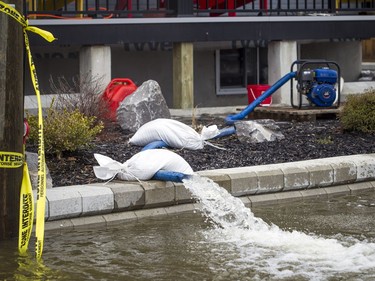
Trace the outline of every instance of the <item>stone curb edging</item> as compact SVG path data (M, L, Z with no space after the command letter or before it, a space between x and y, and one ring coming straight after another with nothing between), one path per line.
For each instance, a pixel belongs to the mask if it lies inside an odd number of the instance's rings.
M84 228L85 229L95 227L109 227L124 223L128 221L135 221L150 217L173 215L176 214L190 212L200 209L199 203L188 203L171 206L147 209L141 209L137 210L99 215L51 221L47 221L45 229L48 231L55 230L68 230ZM316 188L308 190L283 192L239 197L245 205L245 206L250 208L254 206L275 204L279 204L289 202L293 202L318 198L326 199L335 196L352 195L367 191L375 191L375 181L367 182L324 188Z
M327 198L334 195L351 194L364 190L375 190L375 154L343 156L278 164L211 170L196 172L200 175L210 178L224 188L233 195L241 198L245 205L250 207L259 204L266 204L303 199L320 196ZM128 220L135 220L145 217L190 211L199 208L181 182L177 183L156 181L134 182L113 181L107 184L99 183L77 186L56 187L47 191L46 214L46 229L75 228L83 226L103 224L107 225Z

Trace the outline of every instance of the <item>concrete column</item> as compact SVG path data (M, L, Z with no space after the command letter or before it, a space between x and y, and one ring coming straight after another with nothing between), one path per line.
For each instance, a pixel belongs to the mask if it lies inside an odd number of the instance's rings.
M276 42L271 42L268 46L268 76L269 84L272 85L285 75L290 72L290 68L292 63L297 60L297 41L278 41ZM291 106L290 95L290 82L288 82L272 95L272 106Z
M80 53L79 59L80 67L80 79L87 79L87 75L91 75L92 79L100 79L103 86L103 91L108 84L111 80L111 48L108 46L86 46L81 48Z
M193 58L193 43L174 43L173 48L173 108L177 108L186 109L194 107L194 89Z

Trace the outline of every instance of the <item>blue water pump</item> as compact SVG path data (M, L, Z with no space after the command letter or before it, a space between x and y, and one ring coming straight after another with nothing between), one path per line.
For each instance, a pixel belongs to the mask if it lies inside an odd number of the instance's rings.
M336 70L325 68L320 69L316 69L312 70L307 69L302 71L297 88L299 92L306 95L308 100L317 106L322 107L327 107L332 106L337 96L335 85L336 85L338 78Z
M310 60L308 61L297 61L292 64L291 71L295 71L297 83L296 88L299 94L299 104L297 107L294 103L294 92L293 81L291 81L291 103L293 107L301 108L302 104L302 95L306 96L307 100L315 107L338 107L340 102L340 68L335 62L327 61ZM297 67L297 71L293 68Z

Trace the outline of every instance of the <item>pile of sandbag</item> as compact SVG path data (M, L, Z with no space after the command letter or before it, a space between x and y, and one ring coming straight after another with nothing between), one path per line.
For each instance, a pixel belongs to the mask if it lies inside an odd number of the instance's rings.
M104 180L109 180L117 177L122 180L132 181L137 180L149 180L153 178L157 172L164 171L186 175L193 175L194 173L189 164L179 155L171 151L164 149L147 149L136 154L125 162L121 163L101 154L94 154L94 155L100 166L94 166L94 172L97 178ZM200 134L189 126L176 120L159 118L151 121L141 126L129 141L130 144L141 146L145 146L156 141L163 141L167 146L175 148L184 148L194 150L202 149L207 142L208 139L212 139L220 133L216 125L203 128Z
M201 135L189 126L176 120L159 118L151 121L145 124L139 128L132 138L129 139L129 143L138 146L144 146L156 141L162 141L170 147L177 148L184 148L194 150L202 149L207 142L208 139L212 139L220 133L216 125L214 125L207 127L203 127Z

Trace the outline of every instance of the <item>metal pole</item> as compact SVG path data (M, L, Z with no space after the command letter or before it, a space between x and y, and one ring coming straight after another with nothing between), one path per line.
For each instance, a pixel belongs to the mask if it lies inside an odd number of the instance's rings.
M5 168L4 164L10 159L6 156L7 152L23 153L23 147L22 143L23 129L23 39L22 26L13 19L4 13L0 13L0 118L0 152L5 152L0 155L1 164L0 169L0 240L18 236L19 196L22 179L22 166L18 168ZM23 11L23 1L19 0L10 0L8 4L15 4L15 8L19 11Z

